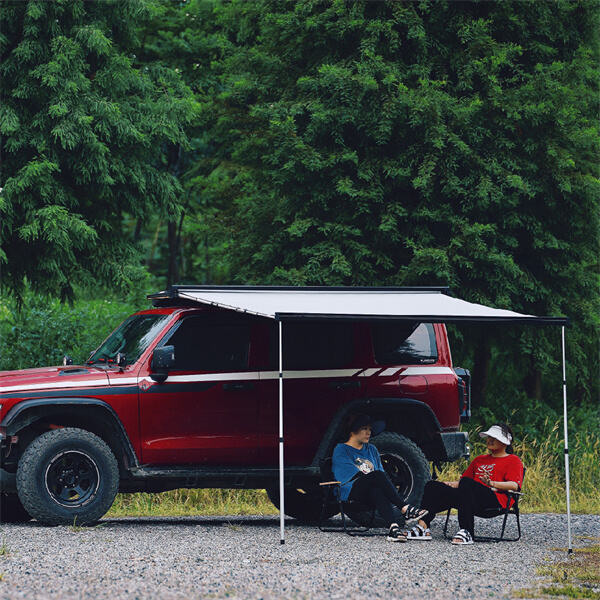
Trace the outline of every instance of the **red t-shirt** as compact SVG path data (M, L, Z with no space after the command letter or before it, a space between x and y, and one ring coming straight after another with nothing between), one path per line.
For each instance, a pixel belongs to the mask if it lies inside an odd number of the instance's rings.
M469 477L483 484L480 477L487 473L489 474L491 481L497 482L502 481L511 481L516 482L520 489L522 484L523 474L523 465L520 459L514 454L510 454L504 457L494 457L488 453L477 457L473 460L463 474L462 477ZM499 503L505 508L507 504L508 498L506 494L495 492Z

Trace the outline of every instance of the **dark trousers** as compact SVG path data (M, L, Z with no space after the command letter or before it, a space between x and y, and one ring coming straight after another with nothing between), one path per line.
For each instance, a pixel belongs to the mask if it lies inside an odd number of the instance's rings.
M394 516L394 511L393 507L396 506L401 509L405 504L404 500L399 494L387 474L382 471L377 470L368 474L360 476L353 484L349 496L349 500L360 502L376 509L385 522L388 527L396 520Z
M497 508L501 506L494 492L488 487L468 477L464 477L460 479L458 488L453 488L439 481L429 481L425 487L421 507L430 512L422 519L429 525L437 513L453 508L458 509L459 526L474 535L474 517L476 513L488 508Z

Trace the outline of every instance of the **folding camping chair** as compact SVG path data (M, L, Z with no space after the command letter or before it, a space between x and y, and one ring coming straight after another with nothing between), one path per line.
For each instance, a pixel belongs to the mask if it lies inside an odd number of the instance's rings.
M335 532L342 531L351 536L364 536L377 535L369 530L374 527L375 509L368 506L363 503L351 500L341 501L341 482L334 479L332 468L332 458L327 458L320 461L321 486L323 491L323 501L321 513L319 521L319 529L324 532ZM356 527L347 525L345 520L349 518L346 513L349 508L350 512L357 511L370 513L369 525ZM325 527L324 523L335 508L341 515L342 525Z
M503 521L500 537L486 536L474 536L474 541L483 542L518 541L521 536L520 516L519 507L519 499L522 495L522 491L500 491L500 493L505 494L508 498L506 509L501 507L488 509L474 514L478 517L488 519L500 516L503 516ZM518 534L517 537L511 538L504 537L507 520L510 514L515 514ZM447 535L447 531L451 509L448 510L443 531L445 539L452 539L452 537ZM524 467L523 472L523 481L524 479L526 470ZM511 507L511 500L513 501Z

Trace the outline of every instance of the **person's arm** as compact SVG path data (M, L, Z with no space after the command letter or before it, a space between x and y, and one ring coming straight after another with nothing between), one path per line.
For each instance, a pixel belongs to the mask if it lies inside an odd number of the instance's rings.
M347 483L355 475L359 472L358 468L349 454L349 452L345 451L343 447L338 446L334 450L332 457L332 470L335 478L343 484Z
M486 477L487 481L484 480L483 482L500 491L519 491L523 476L523 465L520 459L513 455L504 473L501 473L498 480L493 480L488 476Z
M385 470L383 467L381 460L380 454L377 448L373 445L369 444L372 449L373 449L374 453L374 464L375 470L379 470L385 472Z
M489 475L487 473L480 477L482 483L496 489L500 491L518 491L519 486L516 482L512 481L497 481L491 480Z

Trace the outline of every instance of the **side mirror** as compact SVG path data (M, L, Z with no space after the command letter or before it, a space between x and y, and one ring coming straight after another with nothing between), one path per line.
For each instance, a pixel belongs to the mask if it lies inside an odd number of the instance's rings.
M174 346L170 345L161 347L155 349L152 356L151 367L152 372L150 375L153 380L159 383L163 383L168 377L168 371L175 365L175 355Z

